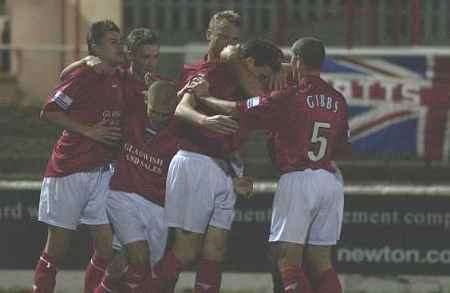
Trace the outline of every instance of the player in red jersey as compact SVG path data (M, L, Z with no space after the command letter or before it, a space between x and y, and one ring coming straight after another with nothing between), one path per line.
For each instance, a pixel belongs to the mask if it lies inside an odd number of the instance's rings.
M185 65L181 74L180 83L180 87L183 87L187 81L200 71L203 73L218 67L220 59L220 52L226 45L238 43L240 38L240 16L233 11L220 11L212 16L206 34L206 38L208 41L208 52L204 59L193 65ZM194 244L194 248L198 248L201 243L200 236L182 233L182 231L177 231L173 244L169 244L171 247L166 253L159 265L160 269L159 275L165 279L164 292L173 292L179 272L197 257L198 249L191 252L190 246ZM208 279L212 279L207 283L212 283L212 286L217 292L220 281L220 272L219 263L223 256L225 237L219 229L211 228L206 235L204 243L204 250L208 252L201 256L198 267L196 279L196 288L199 280ZM211 140L217 153L220 153L222 143L220 134L215 137L214 133L207 133L204 137L207 145L209 140L206 135L210 135ZM232 83L232 87L224 86L216 90L222 94L232 96L236 90L235 83ZM226 117L211 117L211 124L220 124L223 119L227 124ZM175 254L172 250L184 249L190 253L183 253L183 260L179 261L180 256ZM190 130L181 130L180 133L188 133ZM217 70L226 71L222 66ZM234 75L228 75L230 79L233 79ZM231 122L231 127L236 123ZM175 232L170 231L172 235Z
M134 292L157 292L152 278L151 265L160 259L164 252L167 235L167 228L164 222L164 207L166 174L170 161L177 150L177 139L173 132L173 128L169 123L178 100L175 85L167 81L155 81L149 89L147 112L147 119L142 119L141 111L145 108L143 100L135 99L129 114L125 136L126 140L116 165L115 170L110 182L111 191L108 197L107 204L108 215L119 243L126 248L127 266L121 270L113 268L114 273L106 274L101 284L94 292L115 292L119 291Z
M170 165L167 182L166 199L166 217L169 227L173 229L174 235L174 241L162 261L162 273L168 282L166 292L172 292L179 272L200 258L195 284L195 292L218 292L220 288L221 271L220 266L224 256L227 237L234 215L234 204L236 196L233 190L233 178L232 173L242 172L228 163L231 155L239 148L243 138L241 132L234 135L215 134L209 130L211 124L205 127L199 127L200 121L196 121L193 125L184 123L180 127L180 150L175 156ZM194 77L201 73L209 83L211 93L223 99L233 100L240 92L239 87L242 83L233 67L222 63L218 60L220 53L210 49L209 54L214 54L215 62L201 62L185 69L192 73L183 75ZM251 71L255 75L267 78L279 69L282 54L280 50L268 42L256 40L243 44L242 57L246 62L245 69ZM182 103L190 104L193 100L192 92L183 95ZM224 171L219 165L227 166L228 172ZM183 111L183 105L176 110Z
M135 140L141 138L144 132L139 125L143 125L147 119L146 114L144 93L152 83L162 79L157 71L157 67L159 59L159 51L160 47L158 34L152 30L147 28L136 28L129 33L126 40L127 54L127 58L129 63L121 67L121 73L124 78L126 92L125 93L125 103L127 104L125 116L125 120L130 121L133 126L127 126L128 132L128 136ZM94 71L100 74L109 74L113 69L110 65L104 62L99 57L88 55L88 56L67 66L61 73L61 78L64 79L66 75L79 67L86 65L92 67ZM87 270L90 272L85 280L85 293L91 293L97 286L99 290L103 290L99 285L105 274L105 270L97 263L94 257L90 263ZM119 275L122 275L122 264L127 263L122 254L119 254L109 266L108 271L113 272L120 271ZM136 252L134 249L131 253L134 259L136 254L144 254L148 251L144 249ZM121 250L117 242L114 248ZM128 186L132 187L135 182L129 182ZM109 282L115 278L109 277Z
M122 68L125 81L126 110L125 117L125 137L126 141L122 148L122 152L119 157L113 178L110 183L110 189L133 193L131 198L135 199L135 194L147 196L153 189L153 195L157 197L160 191L154 191L161 187L161 182L165 180L165 174L156 175L145 168L134 168L126 164L125 156L131 159L133 152L151 151L153 144L145 145L144 137L148 136L145 130L148 119L146 110L144 93L150 85L161 78L157 72L157 66L159 59L159 36L153 31L146 28L138 28L133 30L128 34L126 42L127 48L127 56L130 63L127 67ZM158 219L158 210L163 210L154 206L146 224L138 227L145 227L153 233L148 232L148 237L137 243L126 245L126 260L127 268L126 273L122 272L123 267L119 264L124 263L120 257L116 258L108 269L107 276L102 272L100 278L104 280L101 285L97 282L89 282L89 288L88 292L92 292L93 288L97 287L96 292L104 292L105 287L116 287L120 285L123 291L129 284L136 286L146 278L150 265L147 240L155 247L152 256L158 257L158 249L166 243L160 223L155 219ZM109 207L108 211L116 236L124 235L123 225L119 225L122 214L117 208L112 214ZM167 98L167 104L165 108L152 102L155 107L170 112L172 98L166 94L168 90L167 86L159 86L152 92L157 92L156 96ZM108 71L107 65L101 62L93 67L104 73ZM161 143L169 141L173 136L156 134L156 138L162 135ZM115 282L117 279L112 272L119 272L123 282ZM154 112L151 116L151 120L158 125L158 118ZM166 151L170 154L172 148L168 147ZM170 133L167 129L160 133ZM162 204L164 200L160 198L158 202ZM128 205L137 203L131 200ZM146 177L153 177L149 182ZM108 200L109 203L112 195L110 194ZM141 182L137 179L147 179ZM146 203L147 208L152 203ZM125 243L119 241L116 245ZM136 213L129 214L136 217ZM160 128L164 126L162 121ZM160 242L155 242L156 238ZM139 235L140 239L144 236ZM148 167L145 163L144 167Z
M340 156L349 154L351 150L348 138L347 104L343 96L320 78L320 67L325 56L325 50L321 41L315 38L302 38L293 44L291 64L298 83L282 91L275 92L268 96L257 96L238 103L219 100L212 98L198 98L199 102L229 115L234 115L244 127L267 129L271 131L269 142L272 161L282 173L274 199L271 231L269 240L276 251L278 267L280 271L285 292L342 292L341 287L331 261L331 250L339 238L341 228L343 211L343 186L333 162ZM301 267L305 261L312 286L311 289Z
M116 155L121 138L123 102L122 78L113 71L107 75L99 75L87 66L81 66L67 75L65 79L58 84L50 95L41 113L42 118L65 129L54 147L45 172L42 185L39 209L39 220L48 224L48 236L46 245L34 272L34 283L32 291L41 293L54 291L57 266L62 260L67 250L72 232L80 224L87 224L93 238L98 260L105 266L112 254L110 247L112 233L107 219L105 202L108 189L108 166ZM113 68L123 62L123 50L121 45L119 28L112 21L100 21L92 24L88 32L87 42L90 54L100 57Z

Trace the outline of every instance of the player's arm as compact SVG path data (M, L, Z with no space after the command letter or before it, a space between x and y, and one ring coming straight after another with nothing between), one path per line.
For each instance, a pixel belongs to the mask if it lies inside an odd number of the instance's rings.
M195 103L200 103L215 112L245 121L245 125L254 129L271 129L275 125L273 122L282 116L282 108L286 99L284 96L292 94L290 90L274 92L271 95L259 96L249 98L239 99L241 101L228 101L209 96L198 96L204 93L201 81L192 85L189 89L193 97ZM197 116L198 121L207 116L197 112L199 116ZM196 104L191 106L196 107ZM193 116L191 119L195 119Z
M53 124L66 130L76 132L93 140L104 144L112 146L119 145L122 136L120 128L106 125L108 121L102 121L94 125L90 126L84 124L74 120L70 118L67 114L60 110L54 108L51 110L45 109L41 111L41 118Z
M197 101L205 106L214 112L219 114L236 117L238 115L237 106L237 102L233 101L230 101L219 99L215 97L210 96L206 96L204 97L196 97Z
M89 67L93 68L94 71L101 74L102 73L106 73L111 72L112 68L101 60L99 57L88 55L82 59L75 61L64 68L60 74L60 80L63 80L67 75L68 74L77 68L81 66L86 65Z
M209 116L202 113L196 110L197 102L193 92L189 91L184 93L182 98L175 111L175 117L185 122L198 126L203 127L212 131L223 134L228 134L236 132L238 128L237 122L233 120L231 116L219 115Z
M87 71L79 70L57 86L53 92L48 98L48 102L44 106L40 114L41 118L49 122L66 130L75 132L90 138L98 142L110 145L114 145L120 142L121 136L121 129L118 127L114 127L106 125L106 122L100 122L94 125L89 125L80 121L78 121L69 116L68 112L83 98L83 92L90 87L89 76L84 75Z
M227 101L212 97L200 97L196 99L204 105L215 112L235 118L239 121L245 121L244 124L251 129L270 129L275 127L274 121L278 119L281 115L279 108L280 101L275 100L268 96L257 96L255 97L245 98L242 100L237 102L233 101Z

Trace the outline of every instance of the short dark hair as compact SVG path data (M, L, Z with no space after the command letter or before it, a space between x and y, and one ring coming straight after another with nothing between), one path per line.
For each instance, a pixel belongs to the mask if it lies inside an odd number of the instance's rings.
M241 45L240 52L240 57L245 58L252 57L255 61L255 66L262 66L266 65L270 67L274 71L280 70L283 57L283 53L276 45L271 42L267 40L259 39L255 39L246 42Z
M312 37L299 38L292 46L291 50L294 55L302 58L305 65L315 68L320 68L325 58L325 48L323 43L320 39Z
M89 54L93 54L93 47L94 45L98 45L107 32L116 32L120 33L120 29L119 28L113 21L109 20L103 20L92 23L88 30L87 35L87 42L88 50Z
M127 48L128 50L133 52L139 47L143 45L158 45L159 43L159 36L157 32L147 28L136 28L131 31L128 35L126 41Z

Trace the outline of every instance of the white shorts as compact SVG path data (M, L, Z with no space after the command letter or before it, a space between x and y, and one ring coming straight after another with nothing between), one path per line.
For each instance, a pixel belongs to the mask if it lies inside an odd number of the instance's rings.
M274 198L273 205L271 228L269 240L271 242L281 241L301 244L322 245L324 246L335 245L339 239L343 217L344 197L343 186L334 174L324 170L308 170L288 173L281 176Z
M148 200L137 194L118 191L110 191L107 201L107 213L110 221L113 227L114 234L113 247L118 248L124 245L138 241L147 241L149 248L151 263L153 265L160 260L164 253L167 239L167 227L164 223L164 208Z
M79 224L94 225L109 224L106 213L106 198L109 191L109 184L111 173L106 167L86 172L81 172L62 177L44 177L42 184L40 198L38 220L53 226L75 230Z
M169 167L166 185L166 194L165 213L168 226L202 234L206 232L208 226L212 226L226 230L230 230L234 215L234 206L236 199L236 195L234 192L232 178L226 174L212 158L207 156L186 151L179 150L172 160Z

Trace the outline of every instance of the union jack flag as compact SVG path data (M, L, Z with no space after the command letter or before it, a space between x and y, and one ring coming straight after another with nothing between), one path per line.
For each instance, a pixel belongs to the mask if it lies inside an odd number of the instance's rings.
M338 56L326 59L323 66L323 78L327 80L346 97L349 107L349 120L351 135L351 141L355 155L364 157L409 158L448 161L450 154L450 100L449 96L450 88L450 66L437 70L440 64L449 64L449 57L445 60L435 57L416 55L418 56L368 56L358 57Z

